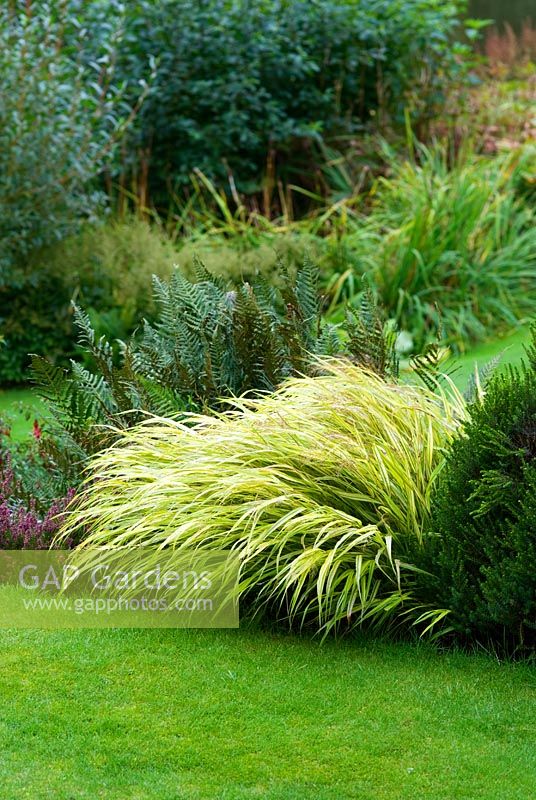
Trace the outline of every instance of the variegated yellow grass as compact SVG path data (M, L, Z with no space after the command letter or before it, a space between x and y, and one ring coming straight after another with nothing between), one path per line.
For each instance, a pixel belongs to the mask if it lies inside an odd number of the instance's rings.
M214 417L191 415L184 422L155 418L122 434L117 444L93 460L85 490L66 521L62 535L68 537L83 526L90 533L73 556L79 565L89 569L103 547L136 560L139 568L152 569L143 547L175 548L178 556L186 550L229 550L239 555L240 569L239 593L249 610L264 610L298 624L309 624L322 631L358 626L365 618L380 623L404 614L412 607L411 570L405 559L428 520L431 492L443 461L443 451L455 433L465 408L459 395L408 385L394 385L345 361L324 360L320 377L292 379L275 393L256 400L232 400L228 412Z

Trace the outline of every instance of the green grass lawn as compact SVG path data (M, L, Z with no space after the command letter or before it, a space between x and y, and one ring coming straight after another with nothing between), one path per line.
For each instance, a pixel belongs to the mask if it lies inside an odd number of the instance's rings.
M350 797L365 800L530 800L536 784L536 673L527 665L499 664L486 655L440 654L425 646L348 641L324 643L249 631L91 630L50 632L6 631L0 632L0 727L2 746L0 761L0 796L6 800L97 800L343 800Z
M6 389L0 389L0 419L5 420L11 425L12 436L17 440L21 440L31 433L34 419L42 416L43 410L43 405L40 400L32 390L28 388Z
M452 359L445 365L446 369L455 368L452 377L458 388L463 390L467 385L468 380L475 370L475 364L482 368L497 356L502 355L496 370L501 371L509 364L518 364L525 355L525 348L530 342L530 331L528 326L524 326L503 338L497 339L478 345L462 356Z

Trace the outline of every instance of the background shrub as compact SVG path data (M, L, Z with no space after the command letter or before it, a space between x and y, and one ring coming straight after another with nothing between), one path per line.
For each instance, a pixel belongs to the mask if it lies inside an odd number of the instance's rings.
M0 104L0 325L8 345L0 354L0 380L15 382L23 379L28 352L37 349L54 357L68 349L69 313L65 299L72 281L64 266L44 269L42 262L32 266L28 263L32 253L62 239L76 230L83 219L94 219L103 206L104 198L95 181L112 154L114 146L125 127L128 113L121 94L113 85L113 60L116 38L113 25L108 24L90 65L80 59L85 35L68 5L14 1L0 7L0 78L2 85Z
M66 240L45 255L45 270L56 269L63 264L73 287L72 298L86 309L98 334L105 333L111 338L125 339L145 318L150 319L154 316L155 308L153 285L153 277L165 279L170 277L177 260L177 252L171 241L159 227L135 217L117 220L111 220L103 224L85 227L79 235Z
M128 156L138 170L138 179L146 185L148 173L152 196L168 207L169 190L188 182L189 173L196 167L213 179L226 179L231 170L240 191L258 191L263 173L273 182L275 173L294 182L299 171L308 170L314 159L310 144L330 136L353 133L374 118L399 115L404 104L410 105L421 122L441 108L448 81L464 72L463 61L457 57L463 49L453 41L462 2L432 3L427 0L347 0L343 2L296 0L206 0L194 3L187 0L140 1L129 3L119 69L131 81L145 77L150 56L157 58L158 72L153 90L139 118L136 137L131 140ZM82 12L92 32L113 12L115 0L100 0Z
M136 218L83 227L80 233L30 255L26 265L18 270L17 281L0 284L0 324L7 343L0 350L0 383L20 383L28 380L29 354L45 355L52 363L65 364L76 354L77 333L73 323L72 300L82 304L87 309L98 335L104 333L111 338L127 338L146 316L150 320L155 312L152 276L169 277L177 257L176 251L169 239L155 227Z
M0 76L2 83L0 112L0 281L23 262L30 251L56 241L72 231L82 218L94 215L101 205L102 197L92 182L103 168L125 123L121 115L124 110L120 93L112 84L115 41L113 28L109 25L96 50L91 65L82 63L80 57L84 35L64 4L21 2L3 3L0 12Z
M72 318L70 302L75 287L64 267L56 264L54 268L27 269L19 271L16 281L6 281L0 285L0 324L6 338L0 349L0 381L1 385L22 383L28 379L29 353L34 352L46 353L54 361L60 361L75 353L72 332Z
M316 263L320 261L326 248L321 238L305 233L296 233L256 232L252 229L249 236L226 237L215 235L207 235L184 240L179 244L176 261L182 273L191 280L196 280L196 261L200 261L212 275L235 284L246 281L253 282L260 276L275 285L280 285L282 273L281 264L292 273L308 259Z
M495 377L487 389L484 399L475 403L469 410L469 417L460 436L453 443L437 490L433 498L433 515L420 564L431 574L420 578L431 603L451 610L447 621L459 637L508 649L535 646L536 639L536 351L532 350L533 365Z

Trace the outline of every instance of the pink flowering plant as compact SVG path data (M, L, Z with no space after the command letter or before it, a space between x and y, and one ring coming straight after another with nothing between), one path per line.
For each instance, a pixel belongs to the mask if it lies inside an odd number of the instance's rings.
M33 427L33 433L29 441L22 443L15 442L11 437L9 425L0 422L0 549L48 549L60 527L63 512L76 493L72 487L58 496L54 496L58 487L51 472L51 466L40 450L41 428L37 420ZM63 544L69 546L73 542L68 542Z

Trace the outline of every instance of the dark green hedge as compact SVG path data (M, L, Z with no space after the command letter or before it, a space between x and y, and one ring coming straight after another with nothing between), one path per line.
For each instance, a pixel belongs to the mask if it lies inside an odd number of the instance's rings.
M379 114L401 119L406 103L413 108L418 121L437 112L449 81L460 75L460 47L454 41L462 1L408 0L207 0L141 0L128 4L125 34L120 47L120 72L130 82L147 75L150 56L157 59L158 71L151 95L143 107L131 145L130 155L137 160L141 151L149 159L152 190L160 194L186 180L196 166L214 179L224 178L231 169L241 190L257 190L271 150L275 155L280 172L296 179L296 171L311 163L310 147L312 142L337 134L351 134ZM85 14L109 14L110 0L101 0Z

